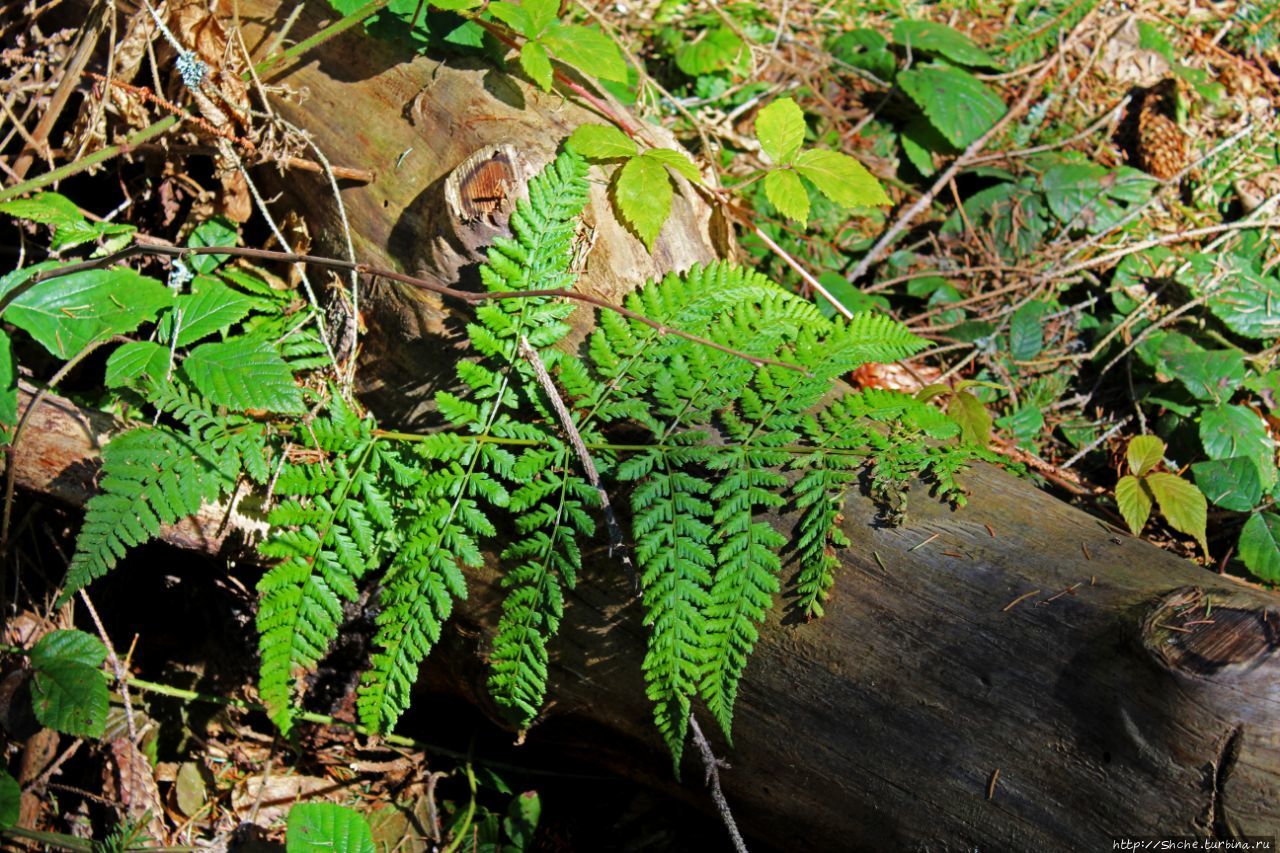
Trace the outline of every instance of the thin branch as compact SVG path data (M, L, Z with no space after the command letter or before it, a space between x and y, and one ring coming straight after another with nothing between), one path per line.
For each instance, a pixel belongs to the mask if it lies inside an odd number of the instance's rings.
M689 722L694 742L698 747L702 757L706 771L706 783L710 789L710 793L737 853L749 853L740 833L730 807L721 787L718 770L722 763L715 755L707 739L703 733L694 715L690 713Z
M663 335L672 335L743 359L756 366L769 365L805 373L806 369L796 363L759 357L661 323L632 310L591 294L561 288L490 292L474 292L457 289L422 278L372 266L368 264L329 257L241 247L181 247L149 242L140 242L107 256L74 263L37 273L9 290L0 299L0 314L19 296L41 282L89 269L100 269L139 255L153 255L179 257L187 255L218 254L272 262L308 264L335 269L346 270L402 283L470 304L482 303L490 300L540 298L548 297L569 299L614 312L653 328Z
M519 354L530 364L539 383L551 403L589 482L597 490L609 535L609 556L618 555L635 591L640 592L639 577L625 545L622 531L612 507L608 493L602 485L595 465L566 405L555 386L538 352L522 333L519 344Z

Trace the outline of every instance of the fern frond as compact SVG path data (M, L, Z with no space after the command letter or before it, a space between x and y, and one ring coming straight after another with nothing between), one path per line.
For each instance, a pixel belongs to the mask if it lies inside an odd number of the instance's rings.
M157 536L162 526L196 514L204 504L214 502L232 483L222 475L213 458L187 437L160 427L139 427L112 439L103 449L100 492L89 500L60 602L113 568L128 549Z
M696 693L706 662L704 640L707 627L706 611L715 560L712 548L713 529L708 522L713 509L706 497L713 489L709 482L681 469L668 452L656 449L640 453L621 468L618 474L624 479L643 477L631 495L636 556L641 569L642 600L645 610L645 622L651 632L644 664L647 697L654 703L655 724L672 754L677 774L687 732L690 698Z
M354 601L358 596L357 582L370 567L380 564L384 551L397 541L395 510L373 474L391 454L370 437L369 421L360 417L336 394L325 417L315 419L303 432L331 455L322 464L286 463L276 482L277 493L287 498L269 516L273 533L259 548L264 557L281 560L258 582L259 604L260 694L274 722L287 736L292 726L298 677L314 668L327 653L343 619L343 601Z

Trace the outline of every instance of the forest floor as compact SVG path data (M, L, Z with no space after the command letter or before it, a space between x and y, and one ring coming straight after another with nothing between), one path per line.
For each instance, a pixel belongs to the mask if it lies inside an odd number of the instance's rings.
M904 363L866 365L850 378L854 385L905 390L938 403L958 421L965 439L990 447L1058 496L1215 571L1267 586L1280 581L1280 469L1276 466L1280 405L1280 5L1273 0L1098 2L1094 0L945 0L932 4L873 0L710 2L572 0L560 17L604 29L632 63L627 83L602 83L604 95L677 135L709 181L728 189L754 225L737 230L739 258L832 314L877 310L898 319L930 345ZM713 850L726 843L716 817L539 752L455 701L438 696L429 725L410 714L398 730L432 734L379 742L339 725L311 724L288 745L254 702L254 590L260 568L230 567L154 543L91 590L104 638L111 637L131 676L129 707L116 690L102 739L81 738L38 726L20 689L28 669L18 654L7 657L0 707L8 765L22 788L20 831L4 843L79 849L253 849L283 841L287 811L296 800L340 801L367 816L380 850ZM170 52L145 9L121 3L88 38L82 2L17 0L1 5L0 200L9 202L40 176L63 169L57 189L79 207L83 249L115 245L124 223L177 243L217 216L251 246L274 244L243 182L209 170L207 152L237 133L195 122L174 133L164 162L116 156L91 173L85 158L171 114L180 91ZM6 646L13 652L54 628L70 628L70 609L52 607L81 516L35 496L14 507L3 596ZM758 137L760 109L786 96L803 110L807 143L850 154L884 185L892 204L847 210L810 185L801 206L761 176L770 163ZM169 3L170 26L184 39L228 45L235 23L210 17L201 3ZM351 678L340 653L315 675L310 698L328 717L350 715ZM47 255L47 229L5 223L3 272ZM441 38L446 13L435 12L425 50L504 59L505 47ZM422 22L416 2L391 2L371 31ZM105 396L101 376L74 373L65 392L89 403ZM59 367L45 355L18 350L25 377L47 380ZM104 100L104 76L157 67L140 73ZM334 21L362 5L335 1Z

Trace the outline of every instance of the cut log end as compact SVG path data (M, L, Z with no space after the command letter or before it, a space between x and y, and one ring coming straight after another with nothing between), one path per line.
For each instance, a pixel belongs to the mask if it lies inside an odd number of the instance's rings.
M1280 666L1276 653L1280 648L1280 612L1264 604L1247 589L1237 593L1209 592L1197 587L1183 587L1167 594L1148 613L1143 626L1143 644L1165 669L1196 678L1229 678L1236 675L1260 674L1274 679Z

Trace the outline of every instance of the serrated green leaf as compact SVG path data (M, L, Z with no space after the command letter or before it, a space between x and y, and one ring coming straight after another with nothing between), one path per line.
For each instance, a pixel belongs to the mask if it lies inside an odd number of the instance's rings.
M1196 539L1207 555L1208 549L1206 538L1207 502L1203 493L1192 484L1171 473L1163 472L1152 472L1144 478L1164 517L1171 527Z
M789 169L777 169L767 173L764 179L764 189L769 200L781 214L802 224L807 224L810 202L808 194L798 175Z
M106 650L98 640L80 631L64 630L48 633L31 650L30 659L34 673L32 681L32 703L35 716L40 723L61 732L82 737L100 738L104 730L109 703L109 694L105 675L99 668L106 657Z
M202 275L195 278L192 294L177 297L174 313L182 313L177 338L177 346L187 346L213 334L226 331L231 325L243 319L252 309L255 303L253 299L229 287L218 279Z
M985 51L980 48L967 36L948 26L930 21L904 19L896 22L893 28L893 40L897 45L909 46L911 50L936 54L961 65L993 67L999 64Z
M32 648L29 655L33 667L40 668L54 663L67 662L77 663L95 668L101 665L107 659L107 650L99 639L84 632L72 629L53 630L39 639Z
M897 81L904 91L922 108L932 124L955 146L963 148L989 130L1007 111L1004 102L981 81L972 75L958 68L940 63L932 63L922 66L916 66L898 73Z
M1119 480L1116 487L1116 498L1118 507L1128 526L1135 536L1140 535L1149 518L1152 505L1152 499L1143 479L1128 474Z
M83 221L85 217L71 200L56 192L42 192L25 199L18 199L0 203L0 213L4 213L19 219L55 226L64 225Z
M1280 515L1267 512L1253 514L1245 524L1241 532L1238 544L1240 557L1252 574L1265 581L1273 583L1280 582Z
M20 817L21 797L21 788L17 781L5 770L0 769L0 829L6 829L15 825Z
M1225 509L1242 512L1246 512L1254 508L1262 498L1263 490L1256 463L1247 457L1232 457L1225 459L1212 460L1194 463L1191 467L1197 486L1211 502Z
M551 24L540 40L562 61L595 78L626 84L628 78L626 62L618 48L608 36L596 30L578 25Z
M1166 446L1164 442L1156 436L1148 435L1140 435L1132 438L1127 448L1126 455L1130 472L1139 477L1146 475L1154 466L1160 463L1163 458Z
M677 67L685 74L691 77L696 77L729 68L737 64L745 54L746 46L741 39L728 27L718 27L706 31L693 39L684 43L675 51L674 58Z
M55 251L59 251L102 239L104 244L93 255L98 256L118 250L128 243L137 229L133 226L108 222L99 222L77 221L56 226L50 248Z
M612 125L588 124L577 127L567 140L566 145L584 157L591 159L606 159L632 157L637 153L637 144L618 128Z
M1010 354L1015 361L1027 361L1033 359L1040 353L1043 343L1043 325L1041 319L1048 309L1044 302L1033 300L1020 307L1012 316L1010 322Z
M536 38L544 32L557 18L560 4L558 0L522 0L521 4L526 13L528 21L528 30L522 33L530 38Z
M1211 459L1225 459L1242 455L1252 460L1257 468L1264 490L1268 490L1276 483L1275 446L1261 417L1248 407L1237 405L1221 405L1203 409L1200 416L1199 435L1207 456Z
M104 380L107 387L116 388L130 386L144 376L157 380L164 379L169 370L170 353L168 349L154 342L148 341L131 341L117 348L108 359Z
M652 159L675 171L691 182L697 184L702 184L702 177L695 164L683 153L673 149L659 148L647 149L642 156Z
M25 330L54 355L65 360L77 354L91 343L107 339L113 335L131 333L143 322L153 319L161 309L172 305L173 295L162 283L126 268L115 267L102 270L87 270L41 282L16 298L5 312L4 319Z
M188 247L207 247L234 246L237 241L237 229L233 223L223 217L213 217L202 222L192 231L187 242ZM186 259L187 266L196 274L207 274L212 272L230 256L225 254L195 254Z
M780 166L789 164L799 151L804 141L807 127L802 109L790 98L781 98L773 102L758 112L755 119L755 133L763 151L775 164Z
M289 366L269 342L249 337L238 337L224 342L208 343L196 347L182 363L183 371L201 394L217 405L238 411L266 411L284 413L301 413L304 409L301 393L294 381Z
M962 441L985 448L990 442L992 419L982 402L976 396L961 390L953 395L948 405L947 413L961 428Z
M0 328L0 426L15 427L18 417L17 408L18 404L17 393L17 374L12 349L12 343L7 333ZM0 443L7 443L7 439Z
M1246 337L1258 339L1268 339L1280 337L1280 280L1249 273L1238 268L1234 274L1228 274L1217 289L1208 297L1207 304L1211 311L1232 331Z
M845 207L855 207L885 205L892 203L880 183L858 160L842 153L820 149L807 149L793 159L794 168L802 175L813 183L818 190L835 203Z
M615 186L615 196L618 208L625 220L650 250L670 212L673 191L664 166L655 160L636 156L630 160L619 170Z
M329 803L298 803L291 808L287 817L286 844L286 853L376 853L372 833L367 820L353 809Z
M494 0L487 5L487 11L503 23L519 34L530 37L531 23L527 10L521 6L504 0Z
M547 51L540 42L533 41L526 41L522 47L520 53L520 62L522 67L532 80L545 91L551 91L553 76L553 71Z
M1242 353L1237 350L1206 350L1181 333L1167 333L1155 337L1147 344L1138 346L1138 355L1158 370L1178 380L1197 399L1222 403L1230 398L1243 381L1247 373Z

